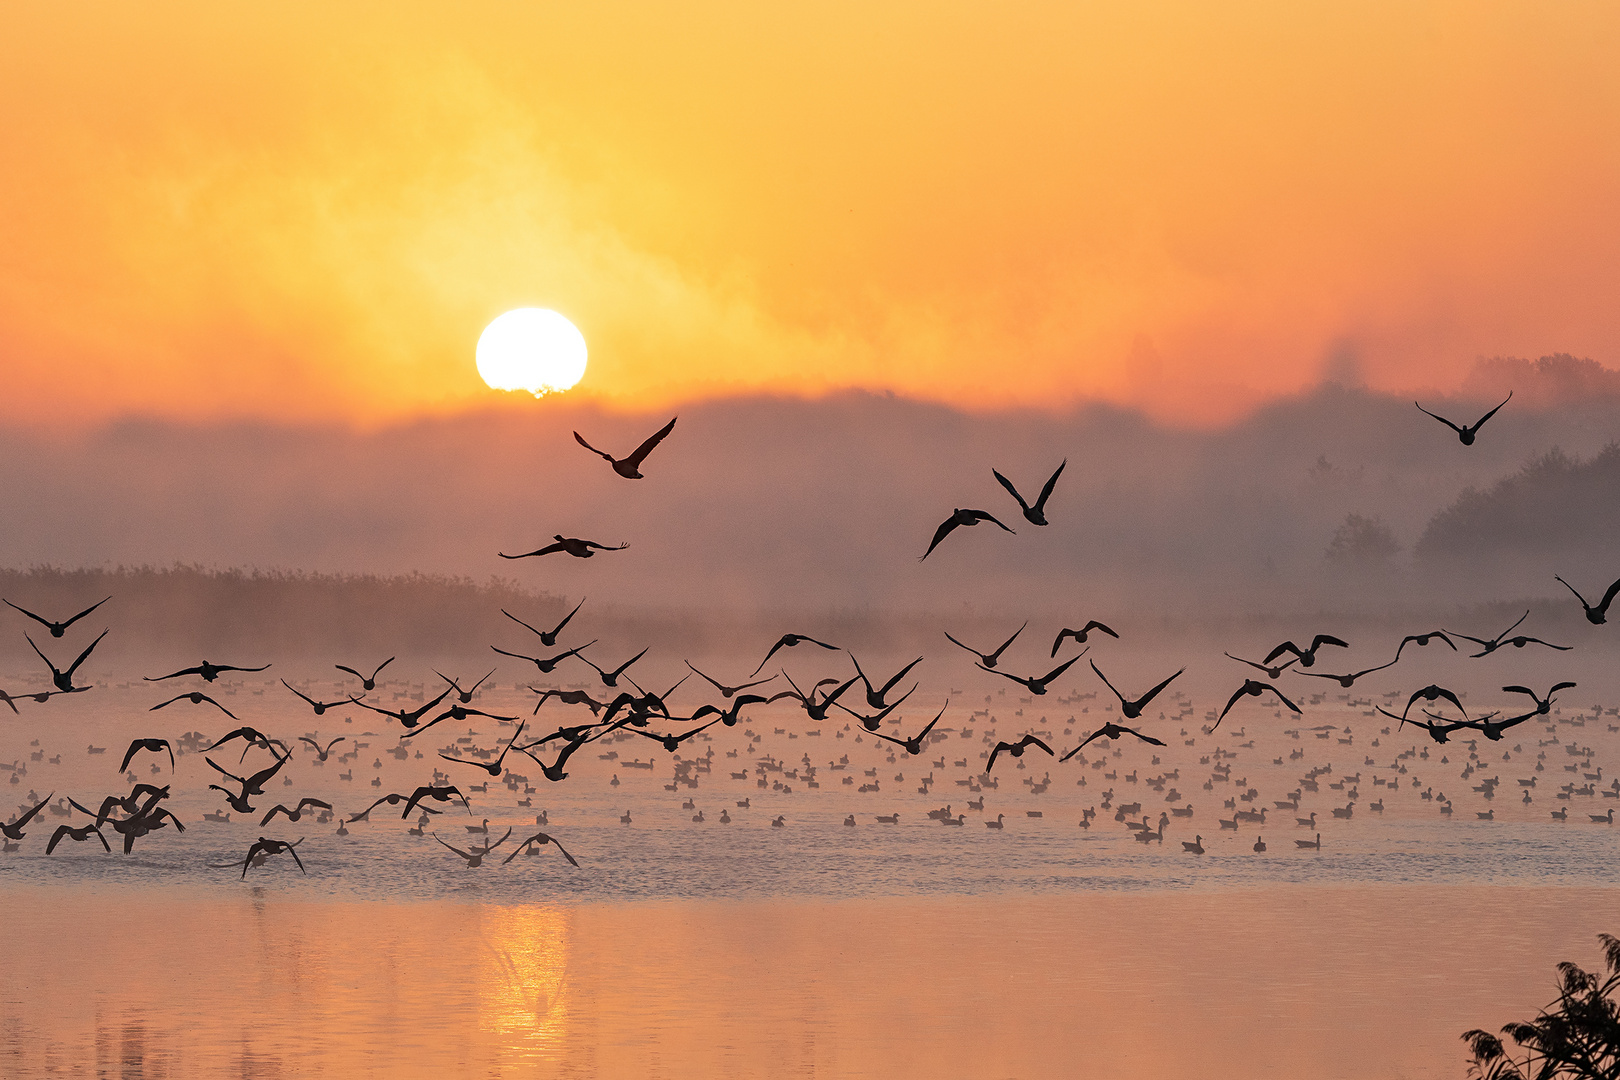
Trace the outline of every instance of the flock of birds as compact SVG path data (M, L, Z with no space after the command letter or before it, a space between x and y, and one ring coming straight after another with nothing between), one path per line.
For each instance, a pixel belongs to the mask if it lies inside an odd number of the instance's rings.
M333 666L359 683L333 700L322 700L281 679L282 685L318 717L335 708L362 708L398 724L402 761L412 740L448 720L459 723L475 718L491 722L511 734L496 740L496 749L480 751L466 737L438 752L438 757L465 776L476 770L482 784L462 786L435 764L430 781L382 795L364 809L337 822L340 836L381 808L399 809L402 823L420 814L411 834L431 836L472 869L511 839L512 829L493 841L487 822L466 829L482 839L465 849L449 843L431 829L432 818L457 805L473 815L470 793L487 793L489 780L505 778L509 789L528 784L528 778L512 772L513 751L534 763L549 783L567 780L570 761L583 749L599 742L643 738L657 744L676 759L676 779L695 787L694 759L679 756L691 740L717 725L730 729L742 723L751 751L759 751L762 739L748 726L749 716L784 701L818 726L841 720L859 743L867 734L888 751L891 763L901 754L914 759L949 734L935 729L950 707L950 697L928 723L910 735L897 728L896 710L919 688L916 682L902 693L899 689L924 658L920 656L886 677L873 677L853 653L811 635L787 632L770 645L752 673L739 681L721 680L686 662L689 671L665 691L647 690L629 672L648 652L647 648L621 661L602 661L586 652L599 643L595 639L563 648L563 634L583 606L583 599L554 626L541 629L502 609L505 616L534 635L540 648L521 652L490 646L497 654L533 665L540 675L551 675L566 663L569 671L593 670L602 691L594 694L587 688L528 687L539 697L529 718L492 713L473 706L480 690L496 669L470 685L436 672L444 688L415 707L390 708L374 699L382 672L395 661L393 656L368 671L341 663ZM177 753L201 753L219 781L206 786L233 812L259 817L260 827L267 829L280 816L293 823L312 812L322 824L338 818L331 802L305 795L292 803L269 805L265 787L280 776L284 787L295 781L283 772L296 754L293 743L242 723L231 709L207 692L226 674L264 672L270 665L242 666L207 661L143 680L155 684L196 679L190 688L149 706L152 713L183 702L209 706L239 725L218 738L209 739L194 731L179 737L143 734L130 740L117 769L133 786L81 802L68 796L65 807L52 803L55 792L23 805L0 829L6 851L15 851L43 809L82 816L83 822L59 824L44 845L48 855L64 843L100 844L108 854L112 849L106 830L122 838L122 850L129 854L137 840L171 826L179 833L187 828L165 804L172 798L171 786L138 781L130 767L143 755L160 755L151 772L160 774L162 756L173 773ZM1090 618L1077 629L1064 627L1054 637L1047 657L1054 662L1067 645L1080 650L1043 673L1022 674L1007 670L1005 655L1028 627L1027 621L991 651L982 651L945 631L946 639L972 656L975 670L1014 683L1026 703L1047 695L1080 659L1086 658L1095 677L1115 701L1099 707L1110 714L1116 707L1122 722L1109 719L1081 733L1065 727L1076 743L1064 748L1049 729L1029 730L1008 739L987 728L979 734L985 745L982 770L974 762L962 784L975 794L997 786L995 768L1003 759L1016 759L1021 770L1028 755L1045 755L1061 765L1078 758L1078 766L1101 770L1109 765L1105 757L1089 761L1084 752L1102 739L1113 745L1129 735L1129 742L1166 748L1169 729L1151 726L1145 713L1187 671L1184 666L1144 688L1108 676L1095 660L1089 658L1094 634L1118 641L1122 635L1106 623ZM1501 632L1487 638L1437 629L1402 637L1387 662L1338 673L1316 670L1327 649L1348 650L1349 642L1328 633L1313 634L1305 644L1283 640L1257 660L1225 655L1265 679L1247 673L1218 710L1209 710L1203 732L1210 736L1248 699L1271 698L1269 708L1302 717L1307 693L1278 685L1285 674L1329 682L1348 691L1364 678L1397 666L1408 647L1424 648L1434 643L1459 653L1459 642L1478 647L1467 655L1480 660L1506 647L1534 647L1562 653L1572 649L1519 631L1529 612ZM1499 711L1469 715L1465 693L1431 683L1413 691L1389 691L1375 711L1396 724L1395 732L1412 725L1438 745L1460 738L1502 742L1510 731L1532 720L1548 721L1559 693L1576 687L1576 682L1562 679L1543 692L1522 684L1503 685L1501 693L1527 699L1524 711L1505 716ZM24 637L49 671L50 689L16 693L0 689L0 702L20 716L22 703L46 704L54 697L87 693L94 684L79 673L109 632L108 628L87 643L65 667L59 667L29 632ZM1161 813L1156 827L1150 815L1141 815L1141 801L1124 802L1109 786L1100 803L1143 842L1164 841L1165 827L1175 817L1191 817L1192 803ZM305 841L259 835L240 860L223 865L240 868L242 877L272 856L288 855L301 872L307 872L297 849ZM1014 499L1024 520L1037 527L1048 525L1047 507L1067 461L1050 474L1033 504L1000 471L992 470L994 478ZM651 452L674 430L674 419L622 459L593 447L576 432L579 444L607 460L618 477L642 480L641 468ZM793 651L796 659L819 658L831 666L834 654L847 659L848 668L835 672L825 668L803 686L783 667L771 675L760 676L785 651ZM627 547L556 535L554 543L518 556L500 553L502 558L529 558L562 552L581 559ZM958 508L938 527L921 559L926 559L954 530L987 521L1012 534L1013 530L986 510ZM1252 809L1259 793L1240 778L1234 785L1244 790L1224 805L1235 813L1220 826L1235 830L1243 823L1265 824L1266 809ZM110 596L59 622L7 600L3 602L23 617L44 627L52 639L64 639L74 626L108 602ZM1619 579L1593 604L1560 575L1556 578L1577 598L1589 623L1602 626L1620 589ZM576 711L571 720L542 735L525 734L545 703L553 700ZM672 705L673 696L694 674L718 696L685 712ZM570 865L580 865L555 837L542 829L513 846L503 863L554 844ZM1302 791L1315 789L1330 767L1314 767L1286 800L1274 800L1276 810L1299 810ZM345 737L326 740L307 734L296 739L322 764ZM1358 797L1359 773L1331 783L1336 790L1348 790L1348 804L1332 810L1333 816L1349 818ZM1231 753L1216 749L1206 791L1219 782L1231 782ZM1463 445L1472 445L1480 429L1507 401L1471 425L1461 426L1435 416L1457 432ZM1173 784L1181 777L1178 769L1145 782L1160 791L1171 784L1166 803L1184 802ZM756 757L757 782L764 788L770 772L785 773L785 762ZM1166 697L1179 704L1174 720L1187 721L1195 712L1185 695L1175 690ZM962 826L966 818L946 806L928 815L946 825ZM1582 789L1571 782L1557 796L1566 803L1576 794L1595 794L1592 782ZM223 765L213 758L241 741L239 761ZM1097 699L1098 690L1084 695L1075 690L1058 700L1071 704ZM1478 767L1477 743L1470 741L1470 763L1463 771L1466 780ZM1203 835L1182 844L1187 853L1204 854ZM1525 804L1531 803L1535 777L1519 781ZM1437 801L1443 814L1451 814L1451 800L1425 792L1422 797ZM1388 766L1405 776L1404 760L1418 756L1415 748ZM1312 840L1296 840L1297 847L1321 850L1320 832ZM1328 690L1319 683L1306 704L1320 704ZM1080 827L1090 829L1096 807L1083 811ZM1497 780L1473 789L1493 799ZM1620 798L1620 779L1614 779L1604 797ZM1312 732L1324 740L1336 726L1322 724ZM1315 828L1317 814L1297 819L1299 827ZM26 769L12 764L11 784L18 784ZM990 829L1003 829L1004 813L984 823ZM697 760L699 770L708 771L713 749ZM1049 772L1045 781L1024 781L1037 792L1051 783ZM1565 765L1569 771L1589 766L1590 752L1582 752L1582 765ZM1379 778L1373 784L1395 789L1399 780ZM1595 822L1613 822L1613 811L1590 817ZM814 784L815 769L805 755L806 778ZM898 821L898 813L877 818L888 825ZM1565 821L1569 811L1561 806L1552 816ZM1195 745L1186 728L1181 729L1184 745ZM974 735L970 727L955 729L964 739ZM1253 850L1265 851L1264 836L1258 836ZM786 817L778 814L770 824L783 828ZM1546 771L1544 748L1535 770ZM1302 737L1298 728L1283 732L1296 740ZM832 770L847 768L847 754L843 763L829 763ZM747 769L732 773L733 780L748 777ZM210 820L228 820L228 815L209 813ZM983 810L983 796L968 807ZM1103 774L1106 780L1117 780L1117 770ZM928 793L931 773L918 791ZM786 688L765 690L780 679ZM1586 780L1602 779L1601 767ZM1135 768L1125 781L1139 782ZM1300 760L1304 752L1296 750L1289 759ZM989 718L988 709L972 714ZM543 811L535 823L547 823ZM1109 745L1115 758L1123 753ZM616 752L600 757L616 760ZM628 811L620 821L630 824ZM854 814L844 824L855 825Z

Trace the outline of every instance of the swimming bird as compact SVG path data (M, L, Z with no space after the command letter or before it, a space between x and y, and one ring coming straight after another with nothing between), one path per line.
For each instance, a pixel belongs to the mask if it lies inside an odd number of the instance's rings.
M1039 696L1044 695L1047 691L1049 683L1061 675L1085 653L1082 652L1051 671L1044 676L1026 678L1013 675L999 670L977 665L982 670L999 675L1026 687L1032 695Z
M581 600L551 631L542 631L502 609L502 614L516 622L538 636L545 647L550 648L555 647L558 636L582 606L585 600L583 596Z
M1054 658L1065 639L1071 638L1078 644L1085 644L1091 631L1098 630L1118 640L1119 634L1108 626L1096 620L1088 620L1080 630L1065 628L1060 630L1053 643L1050 656Z
M188 700L194 705L206 702L214 706L234 720L240 719L227 708L209 696L198 691L183 693L151 707L148 711L156 711L183 699Z
M998 755L1004 751L1016 758L1021 758L1027 747L1034 746L1043 750L1051 756L1055 756L1050 747L1044 742L1033 734L1027 734L1015 743L1000 740L992 750L985 771L986 775L990 772Z
M1321 834L1317 833L1314 840L1309 841L1301 840L1295 840L1296 847L1302 849L1311 849L1320 851L1321 843Z
M1457 433L1463 446L1473 445L1479 429L1502 407L1513 397L1511 390L1509 396L1500 404L1488 412L1472 425L1466 426L1460 426L1445 418L1426 410L1418 402L1413 403L1421 412L1441 422Z
M337 737L331 740L323 749L321 745L311 738L300 736L299 741L306 742L317 754L320 761L326 761L332 749L337 743L345 741L346 737Z
M0 834L11 840L16 841L24 839L26 834L21 830L47 805L54 796L54 791L9 823L0 823Z
M1226 651L1224 655L1239 662L1265 672L1269 678L1275 680L1281 677L1282 672L1299 662L1298 656L1280 665L1263 664L1238 657Z
M923 742L943 715L949 703L948 698L945 705L937 716L932 720L914 737L900 739L874 732L879 738L904 748L907 753L914 756L919 755L922 750Z
M295 807L291 809L279 804L270 809L261 821L261 827L268 825L272 818L278 813L284 814L292 823L299 820L305 810L310 807L316 807L326 810L333 810L332 804L317 799L307 797L300 800Z
M157 678L143 677L145 681L162 681L187 675L198 675L208 682L216 681L221 673L232 671L251 673L265 670L272 665L268 664L258 667L242 667L230 665L217 665L205 660L199 665L187 668Z
M1190 843L1183 841L1182 844L1185 852L1201 855L1205 853L1205 850L1201 843L1201 835L1195 835L1195 841Z
M750 678L756 676L776 652L783 648L795 647L802 643L810 643L832 651L840 651L839 647L826 643L805 635L789 633L784 635L771 647L762 661Z
M1133 728L1109 722L1090 734L1073 750L1060 759L1060 763L1065 762L1078 753L1090 742L1099 737L1105 737L1115 742L1124 734L1130 734L1142 741L1153 745L1166 746L1164 742L1156 738L1148 736Z
M886 708L886 695L908 673L918 664L923 661L923 657L918 658L905 666L879 688L875 688L860 666L858 660L851 653L851 658L861 680L865 685L868 704L871 708L881 710Z
M1595 606L1588 604L1582 595L1560 576L1555 575L1555 579L1566 586L1575 596L1581 605L1588 621L1594 625L1603 625L1606 621L1607 611L1620 590L1620 580L1616 580L1607 590L1599 604Z
M953 643L978 657L980 664L987 669L994 669L1000 656L1013 642L1027 625L1027 621L993 653L982 653L977 650L966 645L953 637L949 632L945 632L945 636Z
M1296 714L1301 714L1301 709L1270 684L1248 678L1240 688L1233 693L1211 730L1215 729L1234 705L1244 696L1252 696L1257 697L1269 691L1285 706Z
M24 635L35 651L51 670L53 684L61 693L72 693L90 689L86 686L74 687L72 679L77 670L104 637L110 632L110 627L96 638L65 671L59 670L43 653L28 635Z
M316 701L295 688L282 679L280 680L285 687L310 705L315 715L323 715L326 710L349 702L353 699L346 698L327 703Z
M991 470L997 480L1012 496L1017 502L1025 519L1035 526L1046 526L1048 522L1044 513L1044 509L1059 477L1066 466L1066 458L1042 487L1040 495L1033 506L1027 503L1011 482L997 470Z
M1330 645L1347 648L1349 644L1334 636L1323 634L1316 634L1309 647L1302 649L1291 641L1285 641L1274 648L1263 660L1269 664L1284 653L1291 653L1299 659L1300 666L1308 668L1314 666L1318 649L1325 645Z
M633 453L621 460L590 445L576 430L573 434L579 444L609 462L614 472L627 479L639 479L643 477L638 468L645 459L673 429L678 419L678 415L664 427L645 440Z
M493 843L480 846L475 846L471 852L464 851L444 841L433 832L434 838L444 846L466 860L467 868L476 868L480 866L484 857L492 852L510 837L512 830L510 826L501 839Z
M368 692L374 690L376 685L376 676L397 658L392 656L376 667L370 676L363 675L354 668L339 664L333 666L338 670L346 672L353 675L361 680L363 689Z
M1257 853L1263 853L1267 850L1267 846L1264 841L1262 836L1257 836L1257 840L1253 846L1253 850Z
M1451 632L1456 637L1474 642L1482 647L1482 652L1475 654L1471 654L1472 658L1479 658L1491 654L1504 645L1510 644L1517 648L1521 648L1530 643L1541 644L1559 651L1569 651L1572 647L1558 646L1538 638L1522 635L1508 637L1529 615L1528 609L1521 618L1495 638L1489 640L1481 639L1468 635Z
M1520 685L1510 685L1502 687L1502 691L1528 695L1536 704L1536 709L1534 715L1545 715L1549 713L1554 699L1553 695L1562 689L1573 688L1577 686L1576 682L1565 681L1552 685L1544 699L1528 688Z
M307 876L307 871L303 865L295 849L304 839L294 842L272 840L261 836L250 848L242 863L242 878L244 879L248 868L255 864L255 857L261 854L266 856L287 853L292 855L301 872Z
M119 769L120 773L128 768L130 761L136 753L143 750L152 752L167 751L171 760L171 771L173 771L175 759L172 747L167 739L157 738L137 738L130 743Z
M1014 532L989 513L981 510L959 508L954 510L952 515L938 527L928 549L918 560L923 561L943 539L958 527L967 526L975 526L982 521L988 521L1010 533Z
M520 853L530 852L536 847L542 847L548 844L555 845L567 861L575 867L579 866L577 861L560 843L556 838L544 832L539 832L521 843L517 849L503 861L502 866L510 862Z
M1090 663L1094 671L1115 695L1120 701L1122 714L1129 719L1139 718L1142 710L1164 689L1176 678L1185 671L1184 667L1135 700L1127 700L1107 679L1093 661Z
M715 687L721 694L723 698L730 699L736 694L744 690L771 682L778 676L774 675L765 679L751 681L735 686L723 684L695 667L686 660L686 665L695 673Z
M526 721L520 722L517 729L493 762L470 761L450 756L443 753L438 754L441 758L456 763L472 765L485 770L492 777L498 778L501 774L505 757L521 734Z
M47 855L52 854L57 846L65 836L79 842L87 840L93 834L102 842L105 850L110 854L111 848L104 835L96 824L93 823L77 828L65 824L58 827L48 843L46 851Z
M615 551L628 549L628 542L615 546L604 545L594 541L580 538L566 538L560 534L554 534L554 543L527 553L516 555L507 555L502 552L496 553L503 559L513 560L564 552L576 558L587 559L593 557L597 551Z
M64 621L58 622L50 620L6 600L1 601L28 617L46 626L53 638L62 638L69 627L95 610L111 598L110 596Z
M500 654L529 661L535 664L540 672L547 674L551 673L559 662L571 656L579 655L582 660L581 650L595 644L597 639L549 658L542 659L503 650L491 645L492 650ZM565 698L566 691L551 691L554 695ZM577 704L581 702L569 702Z

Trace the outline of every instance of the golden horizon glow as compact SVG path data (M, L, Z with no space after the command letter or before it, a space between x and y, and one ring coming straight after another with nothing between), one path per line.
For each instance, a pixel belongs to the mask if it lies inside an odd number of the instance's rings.
M155 12L90 0L70 10L37 4L14 11L0 53L8 126L0 170L0 349L7 376L0 420L75 423L134 413L196 419L247 416L369 424L465 410L489 399L465 352L492 317L541 296L591 329L591 380L573 392L618 408L653 409L726 394L883 390L976 410L1114 401L1181 423L1216 424L1277 395L1300 392L1346 361L1375 388L1451 387L1478 356L1573 352L1620 367L1620 327L1609 314L1620 283L1619 7L1583 0L1567 4L1426 2L1338 8L1249 0L1215 9L1187 0L1120 6L1033 0L1013 5L832 4L792 12L721 0L651 10L619 3L538 6L493 0L476 13L424 4L244 8L176 0Z
M506 312L490 322L479 337L475 350L475 367L491 389L507 391L525 390L539 399L549 393L566 391L578 384L586 372L588 352L584 336L565 316L549 309L526 307Z

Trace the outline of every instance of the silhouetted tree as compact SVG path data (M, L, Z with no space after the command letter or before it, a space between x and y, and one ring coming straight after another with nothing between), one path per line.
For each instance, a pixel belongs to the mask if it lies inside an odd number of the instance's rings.
M1516 1059L1501 1038L1476 1028L1462 1034L1475 1056L1468 1073L1483 1080L1574 1080L1578 1078L1613 1080L1620 1076L1620 1011L1613 996L1620 985L1620 939L1600 933L1608 974L1604 980L1568 961L1558 965L1561 981L1558 1000L1545 1008L1535 1020L1508 1024L1501 1029L1516 1045L1521 1056Z
M1324 557L1331 563L1347 567L1368 568L1382 566L1401 549L1391 530L1381 520L1351 513L1335 531Z

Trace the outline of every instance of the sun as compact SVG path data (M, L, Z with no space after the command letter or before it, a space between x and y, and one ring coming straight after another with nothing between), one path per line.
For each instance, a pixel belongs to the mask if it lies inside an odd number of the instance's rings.
M583 335L566 317L550 309L520 308L499 315L483 330L476 347L476 364L479 374L490 388L507 391L526 390L538 397L571 388L582 379L587 366L587 347Z

